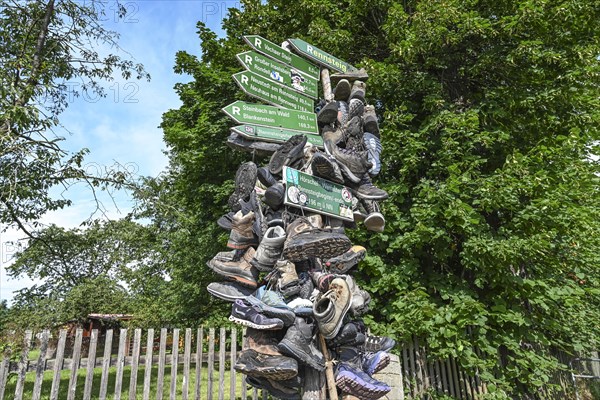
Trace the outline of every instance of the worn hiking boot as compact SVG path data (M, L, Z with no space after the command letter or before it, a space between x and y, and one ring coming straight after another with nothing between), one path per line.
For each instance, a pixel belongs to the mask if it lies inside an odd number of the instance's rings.
M358 245L353 245L349 250L342 254L336 257L329 259L325 262L325 266L329 268L330 272L337 274L344 274L366 257L366 248Z
M325 370L325 361L322 353L317 348L313 340L313 331L314 325L304 320L303 318L297 317L294 324L288 328L285 336L278 345L279 350L284 354L291 356L300 362L309 366L319 371Z
M307 137L301 133L293 136L280 146L279 148L272 156L269 163L269 172L277 175L281 174L283 166L291 166L304 157L304 147L307 141Z
M242 249L259 244L253 232L253 226L255 218L254 213L250 211L245 215L243 215L241 209L233 216L232 227L227 245L227 247L235 249Z
M339 166L335 160L330 156L324 153L319 153L314 154L312 161L312 169L313 175L338 183L343 184L344 180Z
M247 201L250 194L254 189L257 177L257 168L256 164L250 161L240 165L236 173L235 180L235 189L233 194L229 197L228 204L233 211L238 211L242 208L239 203L240 198Z
M249 376L261 378L268 378L276 380L283 380L292 378L298 374L298 364L295 359L281 355L269 355L263 354L251 349L248 349L241 352L234 367L236 371L243 373Z
M250 261L253 257L255 253L254 248L250 247L244 254L242 258L236 261L217 258L216 257L210 260L207 264L214 272L221 275L246 287L255 288L257 287L257 280L259 273L257 269L250 264Z
M331 147L331 153L338 163L343 174L351 183L358 184L372 166L372 165L368 160L368 155L366 151L354 151L349 149L341 148L336 145Z
M283 183L277 182L271 186L265 191L264 198L264 202L273 210L277 210L283 205L285 197L285 187Z
M329 229L323 229L315 228L305 217L299 217L290 224L287 229L287 238L284 244L283 257L294 262L304 260L312 257L331 258L343 253L351 247L351 243L345 234Z
M260 141L254 141L248 139L242 135L235 132L236 131L231 131L226 143L228 147L232 148L232 149L241 151L251 153L259 157L271 156L279 147L279 144L275 143Z
M342 325L343 319L350 307L351 303L351 294L347 282L342 278L336 278L329 284L329 289L314 305L313 312L321 333L327 339L333 339L339 331Z
M357 152L366 150L364 142L363 133L362 122L360 117L356 116L349 120L345 127L344 136L345 149L351 150Z
M355 99L359 99L361 102L365 103L366 84L364 82L359 80L355 80L353 83L350 95L349 100Z
M346 79L341 79L337 84L333 90L334 98L335 100L342 101L347 101L350 95L351 90L351 86L349 81Z
M214 296L223 300L233 302L238 299L242 299L251 294L255 290L243 286L237 283L233 282L211 282L207 287L208 292Z
M324 293L328 291L330 283L337 277L337 275L322 271L313 271L311 274L314 284L320 292Z
M335 73L330 75L330 79L332 84L336 83L342 79L346 79L353 83L356 80L360 80L364 82L368 80L368 75L365 69L361 68L362 69L356 69L344 72Z
M333 128L327 128L323 129L322 134L323 141L326 152L331 155L333 148L337 146L341 141L343 137L343 132L340 126Z
M317 122L320 124L329 124L334 122L337 120L338 110L338 103L335 101L333 101L328 103L321 109L317 115Z
M362 203L367 213L367 217L363 221L366 228L371 231L376 232L383 232L385 227L385 219L383 215L380 211L379 204L376 200L363 200Z
M301 400L301 397L299 387L293 386L297 380L294 378L286 380L275 380L268 378L262 378L247 376L246 378L246 382L253 387L259 389L263 389L269 392L273 396L279 399L292 400Z
M282 293L285 298L290 298L300 292L299 280L294 263L288 260L278 260L275 265L275 267L279 273L279 278L277 282L277 286L278 290Z
M381 169L381 164L380 157L382 150L382 146L379 138L373 134L365 131L363 135L363 139L365 147L368 152L368 159L373 165L368 172L371 177L378 175Z
M354 316L358 316L362 315L368 311L368 306L371 300L370 295L365 291L359 288L350 275L344 275L351 295L351 301L350 310Z
M269 318L262 314L258 308L250 304L243 299L238 299L233 303L232 310L229 320L242 325L256 329L271 330L278 330L283 328L284 324L282 320L278 318Z
M362 399L377 399L389 393L391 389L386 383L376 380L363 371L344 362L342 362L337 365L335 378L336 386L342 391Z
M349 113L348 104L346 101L338 101L338 115L337 120L340 126L344 126L347 122L349 118L348 117Z
M267 355L276 356L283 356L277 347L278 341L276 337L272 333L272 331L259 330L251 328L247 328L245 338L245 345L244 349L251 349L259 353Z
M275 227L268 228L264 236L257 249L253 259L251 260L251 264L260 271L271 271L279 258L280 258L286 236L285 230L280 226L273 226Z
M364 131L373 134L376 138L380 139L380 133L377 116L375 112L375 107L372 105L367 105L364 110L363 121Z
M278 182L278 180L270 172L268 167L261 167L257 169L257 178L260 183L266 187L264 188L268 188Z

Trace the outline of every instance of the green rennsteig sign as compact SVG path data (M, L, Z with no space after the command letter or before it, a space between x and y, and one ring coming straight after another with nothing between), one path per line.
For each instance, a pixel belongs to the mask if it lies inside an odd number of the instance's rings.
M318 177L313 176L292 168L283 167L283 177L286 188L285 195L284 204L300 208L335 217L344 220L353 221L352 202L353 197L349 189L346 187Z

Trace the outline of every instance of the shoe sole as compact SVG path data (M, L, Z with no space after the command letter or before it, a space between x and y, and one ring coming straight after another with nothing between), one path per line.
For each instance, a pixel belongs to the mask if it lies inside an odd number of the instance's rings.
M235 323L240 324L244 326L250 327L254 329L261 330L279 330L283 328L279 324L259 325L249 321L232 316L231 317L230 315L229 320Z
M344 374L342 371L336 379L336 386L343 391L359 398L372 399L377 399L390 392L391 388L385 389L379 389L372 387L368 387L366 382L356 376L353 380L351 373ZM360 381L356 380L360 379Z
M326 259L335 257L341 255L352 246L351 242L348 238L331 236L312 241L302 241L305 243L293 243L293 240L286 248L284 246L283 257L293 262L307 259L311 257L317 257Z
M246 375L257 378L268 378L274 380L285 380L290 379L294 377L298 374L298 370L277 368L249 368L244 365L243 367L234 367L235 370Z
M383 232L385 227L385 219L381 213L376 212L368 215L363 222L366 228L371 231L376 232Z
M294 346L289 341L284 338L277 346L281 352L294 358L305 364L318 371L323 371L326 366L315 362L309 354Z
M207 291L214 296L225 301L234 302L239 299L244 299L247 295L234 296L230 296L224 295L221 293L212 289L207 287Z
M350 95L351 91L351 86L350 82L346 79L346 83L341 83L342 79L341 78L339 83L335 86L334 97L335 100L347 101Z
M370 375L376 374L377 373L384 369L388 366L390 362L390 358L389 354L385 353L384 352L380 358L379 358L375 364L372 369L372 372L366 372Z
M229 197L228 204L231 209L235 208L240 209L241 207L238 200L248 198L256 183L257 175L257 166L252 162L248 162L241 165L236 173L235 180L235 189L233 194Z
M363 252L355 253L357 255L350 259L337 262L330 263L328 260L325 265L329 268L330 272L333 273L343 274L355 266L366 257L366 251L361 251Z
M244 277L239 276L225 271L220 270L209 263L206 264L216 273L226 278L227 280L239 283L244 286L254 289L258 286L257 282Z

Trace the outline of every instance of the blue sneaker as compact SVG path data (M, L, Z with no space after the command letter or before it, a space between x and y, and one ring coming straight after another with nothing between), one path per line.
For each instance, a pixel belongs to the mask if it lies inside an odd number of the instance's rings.
M375 353L362 353L362 368L364 372L371 376L376 373L382 370L389 365L390 357L388 353L384 351L379 351Z
M269 318L263 315L257 307L248 303L244 300L239 299L234 302L229 320L236 323L256 329L269 330L275 330L282 329L284 325L283 321L278 318Z
M344 392L363 399L377 399L389 393L391 389L388 385L371 377L366 373L355 368L346 363L342 362L338 364L335 378L336 386Z

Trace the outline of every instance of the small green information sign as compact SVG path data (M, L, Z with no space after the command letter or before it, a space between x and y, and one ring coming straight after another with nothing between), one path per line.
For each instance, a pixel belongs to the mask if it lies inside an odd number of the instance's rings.
M257 35L245 35L244 39L253 49L274 59L283 63L287 64L296 69L303 74L315 78L317 81L320 80L320 70L318 66L316 66L302 58L285 50L279 46Z
M248 70L301 93L315 99L318 97L318 81L311 77L302 75L296 70L291 67L273 60L254 51L248 51L236 55L241 64Z
M284 108L260 104L248 103L241 101L237 101L221 109L237 123L265 126L304 132L311 133L317 135L319 134L315 112L305 112L292 110Z
M353 221L352 202L352 194L348 188L321 178L310 175L289 167L283 167L283 177L286 188L284 204L310 210L319 213L350 221Z
M312 45L300 39L288 39L292 47L297 53L319 64L340 72L346 72L356 70L355 67L336 57L327 53Z
M259 140L268 142L281 143L285 142L294 135L301 134L306 134L308 143L309 143L318 147L323 148L323 141L322 137L316 134L270 127L258 126L245 124L233 127L231 130L248 138L254 140Z
M314 101L310 98L300 94L292 89L285 87L274 82L270 79L266 78L249 71L245 71L233 75L234 79L244 92L254 97L274 105L301 111L310 112L314 110Z

